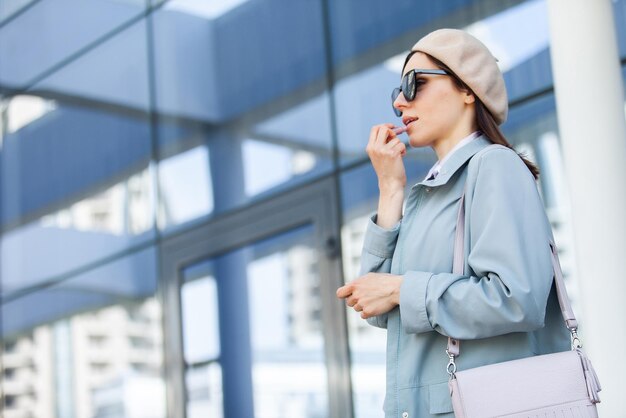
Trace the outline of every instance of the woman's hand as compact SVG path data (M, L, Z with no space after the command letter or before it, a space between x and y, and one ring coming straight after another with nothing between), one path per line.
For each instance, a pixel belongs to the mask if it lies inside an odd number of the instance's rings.
M403 278L401 276L384 273L368 273L338 289L336 293L338 298L346 299L347 305L351 307L357 312L361 312L361 317L365 319L386 313L399 305L399 300L400 288Z
M406 152L406 145L400 141L392 129L395 125L389 124L382 124L372 127L366 151L371 161L378 178L380 192L391 193L403 191L407 181L405 169L402 159Z
M371 130L369 140L366 150L377 175L380 193L376 224L384 228L390 228L398 222L402 215L402 206L404 198L404 188L407 181L405 169L402 159L406 152L406 146L397 137L393 130L394 124L383 124L374 126Z

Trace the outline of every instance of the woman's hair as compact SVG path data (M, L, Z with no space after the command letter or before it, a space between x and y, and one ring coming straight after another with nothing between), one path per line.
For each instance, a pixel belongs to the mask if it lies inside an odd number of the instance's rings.
M527 159L523 153L517 152L507 140L501 131L493 116L474 92L447 66L442 62L426 53L426 55L432 60L435 65L449 73L458 89L462 91L468 91L475 95L475 104L476 122L479 130L483 132L488 139L493 143L502 145L515 151L522 160L532 174L536 181L539 178L540 170L534 163ZM418 51L411 51L406 58L403 67L403 71L412 55Z

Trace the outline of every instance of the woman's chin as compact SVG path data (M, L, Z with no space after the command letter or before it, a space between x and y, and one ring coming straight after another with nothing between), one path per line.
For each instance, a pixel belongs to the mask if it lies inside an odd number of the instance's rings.
M413 135L409 137L409 144L412 148L416 148L430 146L432 141L429 140L420 136L419 138L417 135Z

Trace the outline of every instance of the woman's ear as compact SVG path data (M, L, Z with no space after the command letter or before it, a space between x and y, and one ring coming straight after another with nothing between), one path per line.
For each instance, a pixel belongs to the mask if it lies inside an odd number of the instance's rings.
M465 91L464 94L464 102L467 104L471 104L475 102L475 98L474 94L468 91Z

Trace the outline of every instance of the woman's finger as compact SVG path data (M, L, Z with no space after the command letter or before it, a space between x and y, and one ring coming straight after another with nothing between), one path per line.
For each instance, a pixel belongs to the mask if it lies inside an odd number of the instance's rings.
M391 139L390 139L388 143L387 144L389 148L393 148L397 146L398 144L402 143L399 138L395 137Z
M395 126L390 123L375 125L372 129L370 133L370 138L371 142L375 144L380 143L386 143L387 138L390 134L386 131L390 131ZM375 134L375 136L372 141L372 134Z
M345 298L351 295L352 291L352 286L348 284L341 287L336 291L336 294L338 298Z
M376 143L380 145L385 145L389 141L390 137L395 137L395 135L390 128L382 125L377 134L377 136Z
M398 140L398 143L396 143L391 147L394 151L398 152L402 155L405 155L407 150L406 146L403 142Z

